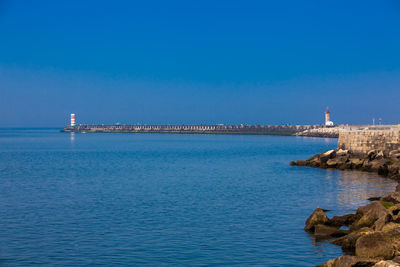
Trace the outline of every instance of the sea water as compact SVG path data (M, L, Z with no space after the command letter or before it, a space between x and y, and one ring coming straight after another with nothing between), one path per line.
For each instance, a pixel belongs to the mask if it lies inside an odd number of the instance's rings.
M328 241L318 242L303 230L305 220L317 206L330 210L328 216L340 215L353 212L360 205L369 203L366 198L383 194L394 189L396 183L373 174L289 166L290 160L305 159L314 154L336 148L337 140L333 139L281 136L243 135L103 134L60 133L58 129L0 129L0 266L26 266L35 264L51 266L86 266L91 265L154 266L227 265L250 266L314 266L342 254L341 249Z

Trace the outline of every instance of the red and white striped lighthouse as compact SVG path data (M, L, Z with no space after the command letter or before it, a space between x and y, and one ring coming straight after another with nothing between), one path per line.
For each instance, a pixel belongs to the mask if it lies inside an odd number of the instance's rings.
M73 126L75 126L76 125L75 120L75 114L71 114L71 121L70 125Z

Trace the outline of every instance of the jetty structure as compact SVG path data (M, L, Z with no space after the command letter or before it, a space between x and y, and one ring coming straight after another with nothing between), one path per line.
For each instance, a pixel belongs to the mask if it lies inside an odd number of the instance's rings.
M329 218L321 208L317 208L306 221L305 230L314 236L315 240L332 240L331 243L340 246L346 254L325 263L320 267L349 266L371 266L375 267L394 266L400 266L400 184L398 184L394 192L384 196L374 196L368 199L371 203L359 207L355 213ZM372 125L367 127L349 127L339 130L339 136L337 148L313 156L306 160L291 161L290 166L305 166L317 168L362 171L376 173L381 176L390 178L400 183L400 125Z
M248 134L271 135L293 135L304 136L327 137L338 138L338 128L332 125L248 125L243 124L237 125L227 125L223 124L211 125L140 125L128 124L102 125L76 124L75 114L71 114L70 124L60 131L65 132L92 133L163 133L186 134Z

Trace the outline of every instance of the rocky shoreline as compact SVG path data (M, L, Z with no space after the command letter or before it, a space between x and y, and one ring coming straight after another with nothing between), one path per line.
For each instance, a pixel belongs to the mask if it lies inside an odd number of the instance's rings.
M317 154L306 160L299 160L290 162L290 166L305 166L317 168L348 170L357 170L369 172L375 172L382 176L391 178L400 181L400 151L398 150L391 151L387 157L382 151L372 150L365 155L351 153L350 151L341 149L335 149L319 154Z
M396 187L396 191L386 196L370 198L371 203L367 205L359 207L355 214L348 214L341 216L328 217L323 209L317 208L306 221L305 231L314 235L316 239L335 239L330 243L340 246L345 255L339 257L331 260L320 266L325 267L371 266L378 267L400 266L400 184ZM382 151L371 150L366 155L354 154L346 150L338 149L334 149L314 156L306 160L291 161L290 165L315 167L316 168L331 168L343 170L358 170L370 172L375 172L380 175L400 181L400 151L391 151L387 157Z

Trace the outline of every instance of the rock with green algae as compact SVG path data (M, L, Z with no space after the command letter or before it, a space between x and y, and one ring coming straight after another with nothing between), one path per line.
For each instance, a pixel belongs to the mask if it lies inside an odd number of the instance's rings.
M356 221L351 225L350 229L351 231L359 229L365 227L372 227L377 220L382 217L386 217L389 213L390 214L388 210L378 201L374 201L368 205L362 206L357 210L356 215L360 216L360 219Z

